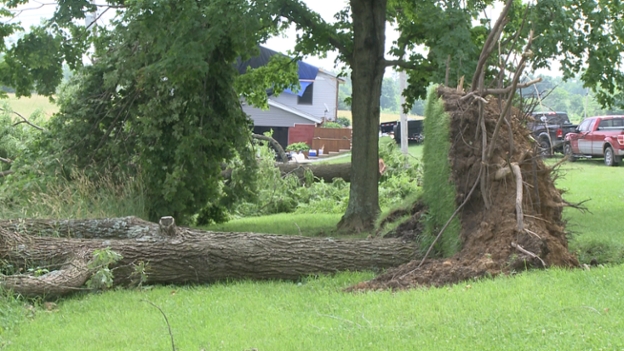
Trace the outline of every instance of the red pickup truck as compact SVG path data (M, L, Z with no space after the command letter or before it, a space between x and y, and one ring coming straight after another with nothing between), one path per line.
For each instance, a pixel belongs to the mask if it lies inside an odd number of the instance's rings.
M598 116L585 119L577 128L575 132L568 133L565 138L564 153L569 156L572 162L578 157L597 158L604 158L604 161L607 166L614 166L621 162L624 152L624 116Z

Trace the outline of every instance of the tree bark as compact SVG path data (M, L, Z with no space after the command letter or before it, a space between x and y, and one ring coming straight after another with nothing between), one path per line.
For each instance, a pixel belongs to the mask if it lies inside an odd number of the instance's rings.
M356 232L372 230L376 219L380 211L378 189L378 132L380 117L380 101L382 80L385 68L385 61L384 57L385 45L386 0L373 1L369 0L350 0L353 22L353 52L351 58L351 76L353 84L352 99L353 133L352 156L352 163L349 204L345 213L338 225L338 229L342 231Z
M342 178L345 182L350 182L351 176L351 163L347 162L338 164L325 164L303 163L292 162L288 163L276 163L276 167L280 169L282 176L291 173L295 173L302 181L304 178L306 168L311 171L318 180L322 179L326 182L332 182L334 178ZM233 170L228 168L222 171L221 174L224 179L230 179Z
M270 137L264 135L256 134L252 134L252 137L255 139L269 142L273 148L277 153L282 163L289 163L288 158L284 150L280 144L274 139Z
M131 217L104 220L26 221L0 221L0 260L13 265L14 269L25 271L30 267L46 267L52 272L40 277L24 275L3 276L0 280L0 286L28 296L39 295L56 296L70 293L81 287L91 274L86 265L94 250L108 248L122 255L122 259L111 267L115 276L114 285L132 285L135 271L134 267L142 262L147 264L148 284L167 284L205 283L229 279L281 279L294 280L306 275L347 271L384 269L406 263L418 256L416 243L406 243L398 239L362 240L346 240L247 233L221 233L178 227L173 237L163 232L158 225Z
M284 174L295 173L300 179L304 179L305 170L310 170L317 179L322 179L326 182L332 182L334 178L340 178L349 183L351 179L351 162L336 164L312 164L300 163L300 164L292 162L287 164L279 164L278 166L283 176Z

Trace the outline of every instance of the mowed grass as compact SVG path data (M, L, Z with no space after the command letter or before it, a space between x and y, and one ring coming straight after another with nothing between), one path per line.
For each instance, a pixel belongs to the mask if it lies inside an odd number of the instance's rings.
M6 101L14 112L16 112L27 118L31 116L35 112L42 111L47 118L51 117L53 113L58 112L58 107L46 97L38 95L33 95L30 97L15 98L15 94L8 94L8 99L0 100L0 102Z
M336 230L336 225L341 218L341 215L333 214L292 214L276 214L267 216L243 218L220 224L214 224L203 228L207 230L223 232L249 232L288 235L317 236L330 236L334 234Z
M572 203L578 203L588 200L583 205L587 207L587 211L582 211L572 208L564 208L564 217L568 222L567 229L571 232L570 249L578 253L579 259L583 262L588 263L594 258L603 263L624 263L624 233L622 229L624 224L624 166L614 167L606 167L602 160L580 160L573 163L566 163L562 166L557 186L565 191L564 199Z
M59 351L172 350L167 327L161 313L146 301L150 301L160 307L169 319L177 350L249 350L270 351L319 350L619 350L624 348L624 301L621 288L624 284L624 265L602 269L566 271L557 269L456 285L449 287L396 292L384 291L360 293L344 293L342 288L373 277L368 273L345 273L330 277L309 278L298 282L235 282L196 287L159 287L145 291L121 290L72 298L60 302L57 309L49 312L38 311L35 317L9 336L5 350Z
M348 154L344 154L337 157L333 157L329 159L316 161L320 164L333 164L351 162L350 151ZM409 155L410 155L416 159L422 159L422 154L423 146L422 144L410 143L408 146L408 151ZM381 138L387 138L385 136ZM400 145L397 146L400 148Z

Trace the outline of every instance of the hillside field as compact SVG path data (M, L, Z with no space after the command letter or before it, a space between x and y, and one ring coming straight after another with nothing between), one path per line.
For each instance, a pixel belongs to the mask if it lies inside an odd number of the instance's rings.
M394 113L382 112L380 115L380 122L387 122L396 121L400 120L400 114ZM352 120L351 115L351 111L347 110L340 110L336 113L338 117L345 117L349 119L350 120ZM411 115L407 115L408 119L419 118L419 117L423 118L421 116Z
M35 111L42 110L47 117L51 117L54 113L58 111L58 106L53 103L47 97L38 95L33 95L30 97L15 98L15 94L9 93L7 99L0 100L1 103L7 102L12 110L20 114L25 117L30 117Z

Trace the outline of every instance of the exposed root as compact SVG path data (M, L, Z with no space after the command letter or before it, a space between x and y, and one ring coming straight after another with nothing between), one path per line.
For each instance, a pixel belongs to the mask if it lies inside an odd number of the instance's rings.
M522 203L523 201L523 191L522 193L523 184L521 172L520 168L517 163L512 163L511 166L513 172L516 180L516 211L517 225L516 230L520 232L524 230L523 215Z

